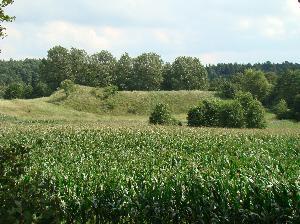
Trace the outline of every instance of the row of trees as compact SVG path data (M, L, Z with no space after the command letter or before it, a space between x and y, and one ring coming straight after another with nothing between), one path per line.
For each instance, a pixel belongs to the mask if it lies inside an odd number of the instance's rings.
M107 51L103 51L89 56L84 50L80 50L73 48L69 50L60 46L49 49L47 59L41 60L41 79L48 84L51 89L55 90L63 80L68 79L73 81L78 84L97 87L104 87L110 85L116 85L121 90L153 90L170 89L174 90L185 89L206 89L208 85L207 73L204 66L200 63L199 59L190 57L178 57L173 64L164 63L160 56L154 53L145 53L135 58L131 58L127 53L123 54L118 61L112 54Z

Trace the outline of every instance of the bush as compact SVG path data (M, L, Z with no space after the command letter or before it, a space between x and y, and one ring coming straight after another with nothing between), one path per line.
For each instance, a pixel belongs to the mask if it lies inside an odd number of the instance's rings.
M277 118L281 120L283 119L287 119L291 118L291 113L288 107L287 102L283 99L281 99L278 103L273 109L274 112Z
M112 96L116 95L117 91L118 91L118 87L113 85L111 85L109 86L104 88L103 93L102 99L103 97L103 99L107 99Z
M66 95L67 97L73 92L76 90L74 82L71 80L67 79L63 81L62 81L60 85L60 89L62 89Z
M24 85L21 83L12 83L14 84L10 84L6 89L4 93L4 98L7 99L19 99L24 98L25 88L24 90Z
M172 117L171 113L167 105L160 103L155 106L155 107L149 118L149 123L157 125L157 124L162 125L168 125L179 124L179 123L176 119Z
M251 128L264 128L266 124L265 117L265 112L263 107L259 101L254 99L251 94L239 94L239 98L235 100L229 101L205 100L201 102L199 106L191 109L188 113L188 125L191 126L219 127L236 128L240 128L244 127Z
M260 101L259 101L255 99L254 98L251 93L247 92L239 92L236 97L236 99L242 106L244 110L244 114L246 126L248 128L265 128L266 126L265 114L265 110Z
M245 127L245 121L244 110L242 106L237 100L226 103L224 103L221 114L221 119L222 125L223 127L234 128L240 128Z
M265 110L261 103L257 100L253 100L248 108L244 108L245 112L246 127L249 128L265 128L266 126L265 114Z
M220 119L221 105L221 101L213 100L205 100L200 103L198 107L192 108L188 113L188 125L191 126L198 126L215 127L220 126Z

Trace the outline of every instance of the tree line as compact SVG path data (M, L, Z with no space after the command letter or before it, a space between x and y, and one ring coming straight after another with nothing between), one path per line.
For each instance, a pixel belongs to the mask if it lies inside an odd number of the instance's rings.
M276 64L270 62L253 64L221 64L204 66L198 58L180 56L171 63L163 61L160 55L153 53L144 53L136 57L131 57L125 52L118 60L109 51L103 51L90 55L84 50L73 48L69 49L59 46L55 46L49 50L46 59L33 59L0 61L0 97L8 99L19 98L33 98L47 96L54 92L64 80L70 80L76 84L94 87L103 87L114 85L120 90L141 90L145 91L158 90L209 90L218 91L223 98L234 98L238 91L249 92L262 103L270 108L278 106L276 110L281 111L282 117L289 117L297 104L297 96L300 92L300 64L287 62ZM283 113L284 109L289 112Z

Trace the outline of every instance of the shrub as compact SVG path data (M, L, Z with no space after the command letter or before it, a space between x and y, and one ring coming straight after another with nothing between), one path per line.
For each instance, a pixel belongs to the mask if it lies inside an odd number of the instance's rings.
M157 124L162 125L179 124L176 120L176 119L172 117L171 113L167 105L160 103L155 106L155 107L149 118L149 123L157 125Z
M291 114L286 101L283 99L281 99L278 103L273 109L274 113L275 113L277 118L281 120L282 119L287 119L291 118Z
M244 110L241 104L237 100L233 100L235 101L231 101L226 103L225 102L222 109L220 121L222 122L222 127L235 128L241 128L245 126L245 123Z
M106 87L105 87L103 91L103 95L102 97L103 99L107 99L112 96L116 95L117 91L118 91L118 87L113 85L111 85Z
M188 113L188 125L191 126L198 126L215 127L220 126L220 119L221 105L221 101L217 100L205 100L200 103L198 107L192 108Z
M253 100L248 108L244 108L245 112L246 127L249 128L264 128L266 127L265 112L264 108L261 103L257 100Z
M10 84L6 89L4 93L4 98L7 99L17 99L24 98L24 85L21 83L12 83L14 84Z
M63 81L62 81L60 85L60 89L64 90L64 94L65 93L67 97L73 92L76 90L75 87L75 85L73 81L71 80L67 79Z
M230 101L209 100L205 100L201 102L199 106L191 109L188 113L188 125L191 126L221 127L234 128L240 128L244 127L251 128L264 128L266 124L265 117L265 112L263 107L259 101L254 99L250 94L240 94L238 99Z
M236 97L236 99L242 106L244 110L244 114L246 126L248 128L266 128L265 112L264 108L261 103L261 102L253 98L252 94L248 92L239 92Z

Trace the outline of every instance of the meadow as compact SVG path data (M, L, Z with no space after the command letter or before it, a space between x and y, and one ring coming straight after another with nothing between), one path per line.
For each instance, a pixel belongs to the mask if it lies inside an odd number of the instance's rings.
M58 95L50 98L30 100L1 101L0 132L0 158L1 162L0 201L0 222L5 223L296 223L300 221L300 151L300 132L299 123L276 120L272 114L267 115L268 127L262 130L248 129L197 128L148 125L147 113L135 114L124 113L119 116L75 110L71 107L72 98L67 101L54 101ZM186 117L179 109L175 116L184 122ZM31 103L30 111L23 111Z

